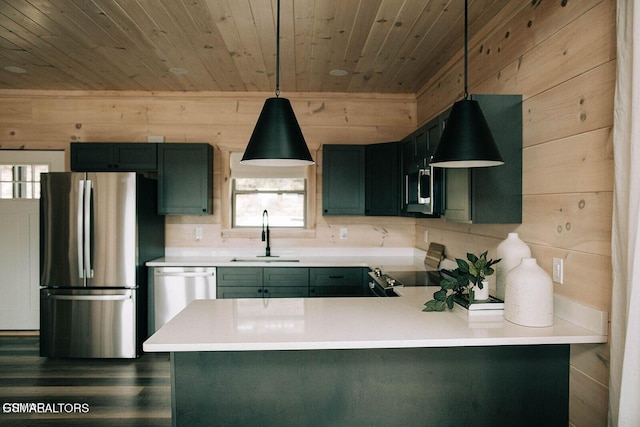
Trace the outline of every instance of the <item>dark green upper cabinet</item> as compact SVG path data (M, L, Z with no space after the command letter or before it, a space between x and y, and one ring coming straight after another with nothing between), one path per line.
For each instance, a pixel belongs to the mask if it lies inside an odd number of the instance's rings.
M441 212L442 195L441 190L442 171L437 168L432 168L429 163L437 147L443 127L442 117L438 116L426 123L401 141L402 146L401 187L402 196L401 205L401 215L405 216L426 217L438 217Z
M204 215L213 213L213 149L211 145L204 143L165 143L158 145L158 213L163 214L192 215Z
M365 168L366 172L365 193L365 215L374 216L397 216L400 214L401 202L401 187L399 166L400 162L400 144L397 142L372 144L366 146L365 153L366 164Z
M518 95L472 95L471 98L478 101L494 137L505 164L500 166L481 168L457 169L444 169L444 218L448 221L454 221L483 224L522 223L522 97Z
M365 215L365 145L323 145L323 163L322 167L323 181L322 195L323 205L323 215Z
M399 171L400 148L398 142L363 145L323 145L323 215L359 215L382 216L395 216L399 215L401 203L401 189Z
M157 148L156 144L150 143L70 143L71 165L71 171L89 171L93 172L108 171L127 171L136 172L155 171L157 168Z

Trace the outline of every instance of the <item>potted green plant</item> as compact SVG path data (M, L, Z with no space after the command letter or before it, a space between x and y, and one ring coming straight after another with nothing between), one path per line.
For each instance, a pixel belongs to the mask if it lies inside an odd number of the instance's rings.
M440 283L441 289L437 291L433 294L433 299L425 303L425 307L422 311L442 311L446 308L453 309L455 296L468 293L470 301L474 301L474 287L482 289L489 284L484 280L496 271L491 267L501 261L501 259L491 259L487 260L488 251L484 251L479 257L471 253L467 253L467 260L456 258L457 268L453 270L444 270L450 277L443 278Z

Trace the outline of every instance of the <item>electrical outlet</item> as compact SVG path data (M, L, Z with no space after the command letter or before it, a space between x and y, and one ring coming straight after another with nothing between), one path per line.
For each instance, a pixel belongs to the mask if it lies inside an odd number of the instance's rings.
M563 272L564 274L563 259L561 258L553 258L553 269L552 267L553 275L553 281L560 284L563 284Z
M203 238L203 228L199 226L194 228L194 234L195 240L199 241L200 240Z
M340 239L342 240L346 240L348 237L348 229L346 228L340 228Z

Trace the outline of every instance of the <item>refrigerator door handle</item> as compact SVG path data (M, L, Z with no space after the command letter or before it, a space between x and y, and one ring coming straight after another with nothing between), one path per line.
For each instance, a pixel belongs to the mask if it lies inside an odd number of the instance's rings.
M60 295L48 293L44 296L49 299L60 300L83 301L122 301L132 299L132 294L122 295Z
M77 215L77 250L78 272L81 279L85 279L84 258L84 242L83 231L84 217L83 210L84 204L85 182L84 180L78 180L78 192Z
M93 272L91 256L91 232L92 234L91 225L91 209L92 187L92 181L87 179L85 188L84 209L84 258L86 277L89 278L93 278Z

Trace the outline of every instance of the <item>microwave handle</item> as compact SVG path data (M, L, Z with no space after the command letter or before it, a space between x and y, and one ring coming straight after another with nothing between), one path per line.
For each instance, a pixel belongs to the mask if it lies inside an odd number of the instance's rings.
M431 169L420 169L418 177L418 197L421 199L430 199L431 195L431 190L433 187L433 174ZM423 178L427 174L429 178L427 184L428 188L426 188L426 195L423 194L422 190L422 186Z

